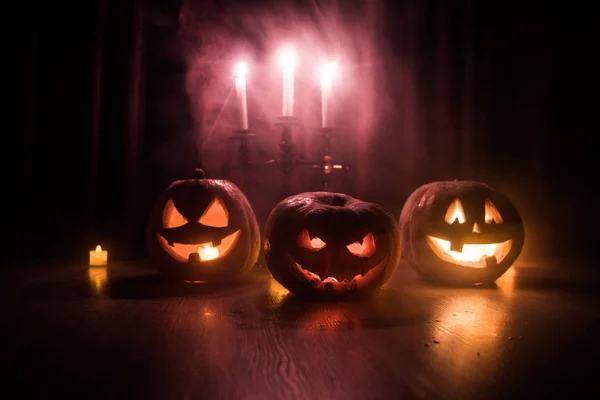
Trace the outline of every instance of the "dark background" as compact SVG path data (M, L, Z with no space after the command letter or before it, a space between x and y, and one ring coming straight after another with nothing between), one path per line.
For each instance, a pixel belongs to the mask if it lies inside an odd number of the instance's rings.
M593 42L596 32L584 2L530 4L526 2L416 1L378 1L381 16L375 33L381 64L376 84L387 88L387 107L382 107L353 185L344 191L384 204L398 217L404 201L415 187L430 180L460 178L485 180L509 194L523 214L528 237L524 257L579 257L595 253L597 216L595 128ZM181 1L101 0L74 4L41 3L18 12L21 28L15 31L18 92L15 102L18 111L7 116L13 130L4 133L17 138L16 144L5 147L5 193L8 243L1 256L11 261L47 257L81 259L99 242L111 250L111 258L132 258L145 256L144 235L146 220L157 193L171 181L189 176L205 157L197 145L204 131L195 127L185 85L186 59L178 32ZM220 19L231 1L215 6L206 1L197 6ZM391 78L408 65L414 73L409 81ZM311 10L315 2L295 1L298 10ZM343 2L348 11L361 9L361 2ZM406 101L409 85L412 91L410 104ZM264 204L272 204L276 199L264 199Z

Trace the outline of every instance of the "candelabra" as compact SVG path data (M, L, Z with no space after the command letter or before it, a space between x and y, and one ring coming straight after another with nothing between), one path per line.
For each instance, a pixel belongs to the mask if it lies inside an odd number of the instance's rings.
M281 130L281 138L279 143L280 153L278 158L258 162L251 160L250 151L250 141L257 136L252 130L236 130L229 138L231 142L237 142L238 152L237 163L232 164L228 162L224 163L222 169L224 177L228 177L232 170L238 169L244 171L257 167L274 165L278 168L282 175L280 190L280 197L285 198L293 193L293 174L296 169L302 167L318 170L322 173L323 190L327 191L330 185L331 175L336 171L344 172L350 169L349 163L334 163L332 155L332 140L335 136L335 130L331 128L320 128L316 135L323 140L323 155L321 160L310 161L299 158L294 152L293 128L299 126L299 122L296 117L284 116L277 118L276 124Z

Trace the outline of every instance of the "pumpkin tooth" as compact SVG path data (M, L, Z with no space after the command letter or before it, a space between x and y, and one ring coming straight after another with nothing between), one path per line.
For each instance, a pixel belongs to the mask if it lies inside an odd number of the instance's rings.
M462 252L463 250L463 243L459 243L454 241L451 241L450 244L450 249L451 251Z
M298 271L305 277L310 281L314 283L316 280L316 282L320 282L322 280L320 276L314 273L313 272L303 268L299 263L295 263L295 265Z
M487 265L485 266L489 268L497 266L498 262L496 257L492 255L485 258L485 263Z
M356 275L352 281L353 285L369 285L372 280L382 273L385 268L386 259L379 264L376 267L372 268L365 272L364 269L360 274Z

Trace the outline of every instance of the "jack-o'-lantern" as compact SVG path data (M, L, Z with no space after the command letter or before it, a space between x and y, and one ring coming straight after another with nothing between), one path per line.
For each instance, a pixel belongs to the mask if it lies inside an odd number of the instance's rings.
M224 281L236 278L249 271L257 261L260 250L260 233L254 212L244 194L233 183L223 180L205 179L203 171L199 171L201 179L180 180L172 183L158 199L151 215L147 232L148 246L151 258L161 272L170 277L191 281Z
M486 184L478 182L456 180L430 183L420 187L409 197L402 211L399 222L401 231L404 257L413 268L426 280L441 283L462 285L493 282L508 270L521 252L524 242L524 230L521 217L512 202L503 194Z
M295 295L328 298L365 295L373 292L388 280L399 263L401 253L399 231L394 217L380 205L365 202L344 194L324 192L314 192L295 195L280 202L270 214L266 222L264 247L266 263L273 277Z

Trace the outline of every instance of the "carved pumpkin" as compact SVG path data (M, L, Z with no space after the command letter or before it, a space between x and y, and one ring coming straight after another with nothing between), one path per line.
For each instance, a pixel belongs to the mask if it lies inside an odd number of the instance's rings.
M167 276L179 279L194 281L223 281L235 278L249 271L257 261L260 249L260 233L254 212L244 194L233 183L223 180L192 179L177 181L171 184L157 201L150 218L147 234L149 253L159 270Z
M402 236L403 253L407 261L424 279L434 282L452 284L474 284L494 281L510 268L521 252L524 242L524 230L522 221L516 208L506 196L486 184L472 181L447 181L430 183L420 187L409 197L402 211L399 222Z
M299 194L285 199L274 208L266 222L264 249L267 265L273 277L282 285L293 293L303 296L326 297L336 298L351 295L369 294L386 282L397 267L401 255L399 232L395 218L380 205L365 202L344 194L321 192Z

